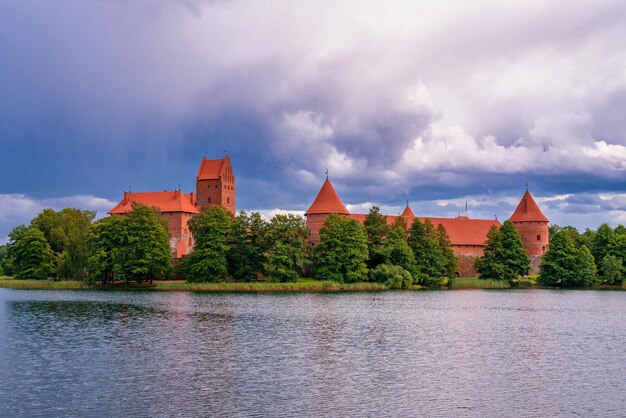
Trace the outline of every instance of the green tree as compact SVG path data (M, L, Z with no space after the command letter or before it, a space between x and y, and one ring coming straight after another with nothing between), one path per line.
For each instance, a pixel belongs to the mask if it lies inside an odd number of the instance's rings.
M578 252L571 236L565 233L558 231L551 235L550 238L548 251L544 254L540 268L540 275L538 281L541 284L551 286L560 286L573 281L570 276L576 274Z
M316 277L324 279L335 280L341 282L355 282L367 279L368 270L366 262L368 258L368 243L364 227L357 221L333 213L326 220L320 231L320 242L316 248Z
M493 225L488 232L487 237L487 241L483 252L483 256L476 259L475 266L480 275L480 278L487 279L506 280L510 281L520 276L527 275L529 268L529 259L524 249L522 240L511 222L506 220L500 229Z
M609 284L621 284L624 276L624 268L622 259L619 258L613 255L608 254L601 260L601 271L603 271L603 279Z
M409 246L407 240L407 231L402 218L397 218L385 242L385 249L386 255L385 264L389 264L402 267L402 268L410 273L412 277L416 278L418 270L413 252Z
M228 262L227 257L230 247L228 243L232 228L233 219L232 214L220 206L210 206L205 213L194 216L189 222L189 227L195 239L194 251L185 258L185 272L188 282L213 282L226 280L228 273Z
M123 279L123 271L122 267L128 255L126 251L128 240L128 231L125 218L118 216L111 216L99 220L92 224L88 242L88 262L89 280L94 281L98 280L104 285L112 283L116 278Z
M156 278L161 278L168 274L171 268L171 249L169 243L169 231L163 224L155 211L145 206L137 205L125 218L126 235L128 238L125 246L126 258L122 266L122 270L124 277L127 281L134 280L140 284L145 281L151 282Z
M295 215L290 214L288 215L276 215L270 221L267 236L268 239L265 269L272 280L283 282L295 281L302 273L304 267L309 264L310 252L310 245L306 240L309 233L303 218Z
M435 284L439 282L439 279L445 275L445 265L444 254L439 242L439 237L436 230L431 221L427 217L423 224L416 218L410 228L409 231L408 243L414 255L418 270L419 282L425 284Z
M590 242L590 249L594 259L600 261L604 259L615 239L615 234L612 228L608 224L604 223L596 230ZM604 275L604 271L600 270L600 275Z
M386 262L388 257L388 250L385 245L385 242L391 230L390 226L388 225L386 216L382 215L378 206L372 206L367 216L366 217L363 225L365 229L367 237L368 253L369 255L367 265L369 269L375 268L378 265Z
M7 274L5 271L4 266L4 260L6 256L7 250L7 246L6 244L4 245L0 245L0 276Z
M246 281L251 281L257 278L260 274L264 276L265 272L266 254L268 250L267 239L268 226L266 222L259 213L248 214L242 210L233 222L230 243L231 250L228 254L229 272L232 277Z
M10 260L12 273L15 278L20 279L46 279L54 276L54 254L43 233L36 228L32 227L27 228L22 225L13 229L9 236L10 239L7 250L7 256Z
M564 276L564 280L562 284L569 287L585 287L593 285L595 283L596 279L597 270L593 256L590 251L586 246L581 246L577 251L574 261L574 268L571 274Z
M458 266L458 262L454 253L452 249L451 242L444 226L440 224L437 228L437 232L440 246L442 250L443 257L444 263L444 273L446 277L450 278L456 276Z
M88 249L87 244L89 236L90 227L95 217L95 212L71 208L65 208L57 212L52 209L46 209L39 213L31 222L31 226L35 227L41 231L54 252L58 266L56 274L61 278L70 278L81 279L85 277L88 260Z

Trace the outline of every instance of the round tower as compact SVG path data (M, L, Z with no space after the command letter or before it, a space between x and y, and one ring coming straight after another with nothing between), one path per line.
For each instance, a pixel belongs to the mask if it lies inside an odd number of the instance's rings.
M522 239L524 247L530 259L531 263L530 274L534 274L538 273L542 255L547 251L549 238L548 229L549 220L542 212L532 196L527 189L510 219Z
M331 214L336 214L349 215L350 213L341 201L329 179L327 177L314 201L310 207L305 213L306 221L306 225L310 233L309 239L311 243L316 244L320 241L319 232L328 216Z

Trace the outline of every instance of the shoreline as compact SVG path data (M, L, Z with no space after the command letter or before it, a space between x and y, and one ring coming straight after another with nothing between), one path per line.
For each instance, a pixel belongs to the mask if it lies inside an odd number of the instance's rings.
M570 288L548 287L537 285L516 287L504 282L489 280L477 280L473 278L465 278L457 279L461 283L454 283L450 286L432 287L424 287L417 285L407 289L389 289L382 283L363 282L355 283L342 283L331 281L321 281L309 279L300 279L295 282L284 283L274 282L227 282L205 283L190 283L181 280L155 281L152 285L146 284L141 285L120 283L104 286L97 283L90 283L82 281L63 280L65 281L0 278L0 288L31 290L93 290L112 291L121 290L152 291L182 291L216 293L272 293L325 292L353 292L394 290L415 291L422 290L426 291L486 289L515 290L540 289L567 290L626 290L626 283L621 286L600 286L585 288Z

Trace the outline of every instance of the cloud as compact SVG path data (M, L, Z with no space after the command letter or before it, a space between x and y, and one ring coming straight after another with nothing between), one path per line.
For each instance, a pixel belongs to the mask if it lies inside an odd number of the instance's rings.
M79 208L79 209L96 211L97 218L105 216L107 211L116 205L116 203L103 198L93 196L81 195L38 200L22 194L0 194L0 244L5 244L8 240L8 234L13 227L22 224L29 224L32 218L44 209L49 208L57 210L67 207Z
M125 186L144 191L177 187L192 190L195 171L204 151L218 157L227 149L236 168L239 207L303 209L312 201L328 169L337 189L351 202L379 201L395 211L406 200L432 202L476 196L510 196L530 180L544 196L625 191L622 178L626 169L626 54L622 41L626 36L626 5L621 1L575 2L539 0L530 2L463 1L419 2L346 1L282 2L180 0L176 2L63 0L52 3L41 1L0 3L0 154L11 158L0 165L0 177L14 179L1 185L0 193L29 195L38 202L55 196L97 195L113 201ZM485 216L491 217L501 207L485 205ZM448 203L449 214L459 208Z

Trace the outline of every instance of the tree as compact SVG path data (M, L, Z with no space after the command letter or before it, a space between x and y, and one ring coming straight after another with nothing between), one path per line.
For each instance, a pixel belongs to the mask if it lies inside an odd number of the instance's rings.
M326 220L320 231L320 242L316 248L316 277L324 279L335 280L341 282L355 282L367 279L368 270L366 262L368 258L368 245L365 229L359 222L333 213Z
M540 275L538 281L541 284L551 286L559 286L571 282L570 276L576 273L578 252L570 235L559 231L550 236L549 247L548 251L544 255L540 267Z
M0 276L6 274L4 267L4 260L6 256L7 250L7 246L6 244L4 245L0 245Z
M89 236L90 227L95 217L95 212L71 208L65 208L57 212L52 209L46 209L39 213L31 222L31 226L35 227L43 233L55 254L58 266L56 273L57 277L81 279L85 276L88 259L88 249L87 244Z
M615 239L615 234L612 228L607 224L603 223L596 231L593 235L590 244L590 249L594 259L600 261L604 259L610 248ZM600 270L600 275L604 275L604 271Z
M309 256L310 252L309 245L306 241L309 233L303 218L295 215L290 214L288 215L276 215L270 221L267 236L267 251L265 265L265 269L272 280L283 282L296 281L301 274L304 267L309 264Z
M613 255L608 254L601 260L601 271L603 271L603 279L609 284L621 284L624 276L624 268L622 259L619 258Z
M483 252L483 256L476 259L475 266L480 275L480 278L487 279L506 280L510 281L520 276L527 275L529 268L529 260L523 246L521 238L511 222L506 220L500 229L493 225L488 232L487 237L487 241Z
M378 206L372 206L363 224L367 237L368 253L369 255L367 265L369 269L375 268L378 265L386 262L388 255L387 247L385 249L385 241L391 229L387 223L386 216L382 215Z
M226 280L228 273L227 255L231 247L228 243L231 232L233 219L232 214L220 206L210 206L205 213L194 216L189 222L189 227L195 239L195 247L193 252L186 257L185 264L185 272L188 282L213 282Z
M156 212L146 206L136 205L130 213L125 218L126 235L128 239L125 246L126 258L122 268L123 275L126 280L135 280L140 284L144 281L152 282L155 278L162 278L171 270L171 249L169 243L169 234L168 230L159 219Z
M232 277L246 281L251 281L257 278L259 274L265 274L265 270L266 254L268 249L267 240L268 225L259 213L248 214L242 210L232 223L232 230L230 240L230 245L231 249L228 254L229 272Z
M595 283L597 270L594 259L589 249L585 246L581 246L577 251L574 261L574 269L570 274L565 276L561 285L571 287L585 287L593 285Z
M10 258L11 271L15 278L20 279L46 279L53 276L54 272L54 254L43 233L36 228L32 227L27 228L22 225L13 229L9 236L10 239L7 250L7 258Z
M397 218L395 223L389 234L385 243L385 251L386 255L385 264L389 264L401 267L410 273L412 277L417 277L417 267L414 255L406 240L407 231L402 218Z
M118 216L111 216L99 220L92 224L90 234L88 241L88 260L89 280L98 280L104 285L112 283L116 278L123 278L123 271L122 267L128 254L126 252L126 247L128 240L128 231L125 218Z
M443 251L439 242L439 237L436 230L430 220L426 218L423 224L416 218L410 228L408 242L409 246L413 252L417 266L419 279L421 283L429 284L434 280L438 281L445 273L445 263Z
M444 270L445 274L448 278L455 277L457 270L458 262L454 253L452 249L451 242L444 226L440 224L437 228L437 232L440 246L442 250L444 262Z

